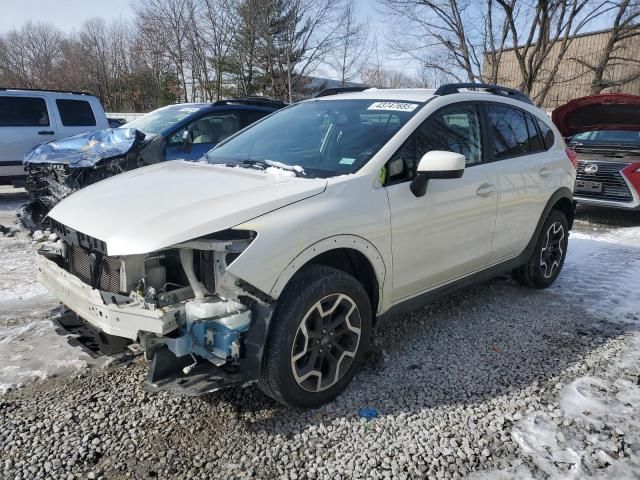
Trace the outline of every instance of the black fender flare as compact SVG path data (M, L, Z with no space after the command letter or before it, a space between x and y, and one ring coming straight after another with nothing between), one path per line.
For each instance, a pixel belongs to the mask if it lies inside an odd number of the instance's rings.
M532 253L543 226L543 225L552 209L560 200L565 199L571 202L572 208L574 211L576 203L573 198L573 192L567 187L561 187L549 199L539 219L531 239L523 251L523 255ZM573 216L567 219L569 223L569 230L571 230L573 222Z

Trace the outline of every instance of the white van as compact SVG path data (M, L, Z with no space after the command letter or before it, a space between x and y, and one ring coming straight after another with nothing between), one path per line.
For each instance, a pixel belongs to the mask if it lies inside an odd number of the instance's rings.
M99 100L92 95L78 92L67 92L44 90L10 89L0 88L0 184L20 184L24 179L25 173L22 162L25 154L38 144L90 131L110 128L107 119Z

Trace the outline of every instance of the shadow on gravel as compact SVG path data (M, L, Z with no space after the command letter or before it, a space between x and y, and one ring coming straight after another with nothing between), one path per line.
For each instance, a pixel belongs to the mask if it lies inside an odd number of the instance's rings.
M229 402L237 414L236 419L242 421L244 412L251 412L245 425L249 430L290 435L302 432L309 427L334 420L357 417L360 407L375 407L381 415L420 415L422 411L458 406L491 409L491 405L479 405L534 384L543 385L610 339L625 334L630 327L601 321L557 295L519 287L510 277L504 276L492 281L453 295L428 307L383 325L378 330L374 344L362 370L345 392L332 403L313 411L296 411L281 406L262 394L257 387L207 396L204 400L210 403Z

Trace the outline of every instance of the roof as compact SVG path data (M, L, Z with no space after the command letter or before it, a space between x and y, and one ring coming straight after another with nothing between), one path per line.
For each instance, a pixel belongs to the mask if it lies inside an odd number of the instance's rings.
M340 92L328 92L325 96L322 92L313 98L320 100L329 100L333 99L348 100L354 99L367 100L399 101L424 103L434 97L453 95L465 95L465 100L475 100L490 95L493 99L498 98L514 100L533 105L532 101L524 94L517 90L490 84L456 83L458 84L445 84L436 89L411 88L405 89L380 89L374 88L358 91L351 91L347 90Z
M0 87L0 92L5 92L12 95L32 94L53 94L57 96L71 96L69 97L84 96L94 97L96 96L88 92L76 91L56 90L44 89L18 88Z
M334 100L338 98L342 100L357 99L384 100L398 100L418 102L425 102L434 96L435 89L412 88L414 89L383 89L371 88L363 91L357 92L340 93L336 95L332 95L316 98L321 101L328 100Z

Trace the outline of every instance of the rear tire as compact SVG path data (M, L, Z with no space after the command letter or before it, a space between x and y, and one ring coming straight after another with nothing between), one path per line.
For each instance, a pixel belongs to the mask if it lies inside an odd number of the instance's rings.
M288 406L300 408L316 408L331 400L344 390L359 369L370 344L372 323L371 303L366 291L356 278L340 270L321 265L310 265L302 269L291 281L279 300L266 349L266 355L258 385L267 395Z
M526 264L514 270L514 277L522 285L534 288L543 289L553 284L562 269L566 255L569 231L566 216L561 211L553 209L544 223L530 259Z

